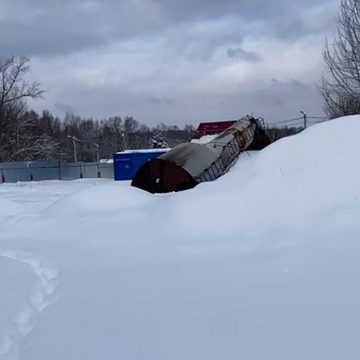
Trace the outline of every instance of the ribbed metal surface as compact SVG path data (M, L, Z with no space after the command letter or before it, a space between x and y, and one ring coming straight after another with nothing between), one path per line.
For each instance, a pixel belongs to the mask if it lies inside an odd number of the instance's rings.
M197 182L212 181L226 173L235 161L241 152L247 149L254 140L255 132L258 124L251 118L247 116L241 119L207 144L205 146L212 149L217 152L217 158L213 162L203 169L203 172L194 178Z

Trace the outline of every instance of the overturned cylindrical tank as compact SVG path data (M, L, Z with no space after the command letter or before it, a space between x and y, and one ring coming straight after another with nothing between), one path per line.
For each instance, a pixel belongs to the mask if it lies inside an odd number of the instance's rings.
M166 153L155 159L149 161L142 165L133 178L131 185L153 193L162 193L185 190L192 188L201 182L212 181L226 173L236 160L238 156L242 151L249 150L259 150L267 146L270 142L259 120L250 116L245 116L220 134L207 144L185 143L178 145Z

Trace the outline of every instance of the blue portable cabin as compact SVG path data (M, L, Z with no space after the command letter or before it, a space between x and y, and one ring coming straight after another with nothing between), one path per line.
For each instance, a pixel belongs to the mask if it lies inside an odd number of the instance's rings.
M126 150L122 152L118 152L113 155L114 175L114 180L132 180L134 176L137 172L140 167L146 162L153 159L158 157L166 152L171 149L158 148L160 149L144 149L130 150Z

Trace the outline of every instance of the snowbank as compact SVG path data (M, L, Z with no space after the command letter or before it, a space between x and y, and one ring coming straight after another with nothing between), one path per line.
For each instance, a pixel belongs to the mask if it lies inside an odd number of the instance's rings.
M1 287L7 295L0 297L0 308L8 312L0 317L0 358L31 360L96 359L227 360L318 360L359 359L360 323L360 289L358 282L360 271L360 206L359 202L360 156L360 115L339 119L311 127L300 134L278 141L262 151L243 154L230 172L215 182L201 184L190 191L161 195L152 195L123 183L104 181L43 182L30 191L7 187L2 189L1 196L26 203L28 216L16 215L9 219L0 219L0 269L7 275L0 278Z
M46 212L50 215L95 215L106 212L115 216L115 212L123 212L144 209L145 204L149 206L149 216L154 220L152 224L144 223L144 227L156 227L158 236L169 233L175 233L192 242L215 240L222 238L232 237L239 232L245 236L258 236L273 232L290 231L299 227L308 227L320 233L336 231L339 222L350 227L357 226L355 219L358 215L360 192L359 182L360 174L360 145L357 139L360 128L359 117L355 116L336 120L314 126L297 135L280 140L260 152L243 153L235 167L226 175L214 182L201 184L193 190L166 195L152 195L123 183L92 187L69 196L52 205ZM118 219L121 223L121 213ZM321 220L321 226L316 224Z
M106 214L113 214L114 212L129 211L135 209L139 209L152 199L151 194L140 192L135 188L130 186L130 181L123 182L125 181L108 184L99 184L92 186L86 188L69 195L57 201L48 207L43 213L52 216L64 216L68 217L81 216L88 216L92 215L96 216Z
M317 227L321 231L334 231L339 224L358 227L357 221L360 197L360 143L358 139L360 131L360 116L352 116L331 121L312 127L297 135L281 139L257 154L251 153L248 158L243 154L231 172L213 183L201 184L194 191L178 194L174 217L182 219L188 226L182 229L184 236L190 236L191 232L203 225L218 224L219 235L232 229L246 233L261 233L283 229L297 229L301 223L302 227L311 226L313 232ZM320 226L316 225L321 220Z

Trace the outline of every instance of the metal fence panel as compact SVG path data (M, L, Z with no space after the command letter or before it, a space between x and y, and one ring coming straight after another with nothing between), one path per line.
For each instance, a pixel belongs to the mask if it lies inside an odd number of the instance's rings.
M31 176L31 180L37 181L42 180L55 180L59 179L59 163L57 162L32 162L30 165Z
M61 163L60 166L60 180L72 180L77 179L82 177L81 168L81 164L79 163Z
M31 173L29 167L29 163L25 162L10 162L6 163L2 163L0 168L1 178L2 182L6 181L6 182L29 181L31 180Z
M83 163L81 164L81 168L82 176L85 178L95 178L99 177L98 174L98 163L94 162L96 163Z
M114 178L114 168L113 164L104 163L100 163L99 165L99 169L100 177L103 178Z
M113 179L114 175L113 168L113 164L101 163L94 162L92 163L79 162L75 163L70 163L34 161L35 162L10 162L0 163L0 183L5 182L31 181L48 180L72 180L80 178L95 178L100 177Z

